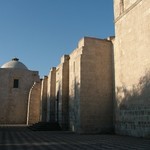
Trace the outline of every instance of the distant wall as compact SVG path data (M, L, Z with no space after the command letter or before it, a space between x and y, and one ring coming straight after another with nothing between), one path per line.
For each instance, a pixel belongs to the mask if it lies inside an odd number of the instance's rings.
M56 108L55 109L56 97L55 95L56 91L55 93L56 89L56 69L54 66L50 71L49 75L48 76L48 80L47 95L47 121L50 122L55 122L55 116L56 116L55 112Z
M64 130L68 129L69 114L68 110L69 108L68 104L69 96L68 98L69 94L69 57L68 55L64 55L61 59L61 62L58 67L57 65L56 72L56 94L55 92L56 99L55 108L56 106L55 113L56 120Z
M47 85L48 77L46 76L45 75L41 83L41 111L40 109L41 112L40 121L45 122L47 121Z
M81 112L80 105L80 100L81 100L80 96L81 76L81 60L82 50L82 46L79 46L78 48L73 51L70 55L69 68L69 126L70 130L74 131L75 132L80 132L80 127L81 129L80 122L81 121L80 114L80 110Z

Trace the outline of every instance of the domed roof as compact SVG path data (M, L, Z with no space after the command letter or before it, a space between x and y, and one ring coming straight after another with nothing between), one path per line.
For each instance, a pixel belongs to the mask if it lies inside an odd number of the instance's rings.
M29 69L21 62L20 62L18 58L13 58L12 60L2 65L1 68L6 68L19 69Z

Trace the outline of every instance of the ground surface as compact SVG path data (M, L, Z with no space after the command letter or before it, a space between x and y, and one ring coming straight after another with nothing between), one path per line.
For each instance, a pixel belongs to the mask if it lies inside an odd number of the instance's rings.
M21 127L0 127L0 150L150 150L150 139L146 139L130 137L125 136L111 135L82 135L74 134L70 132L58 131L60 132L54 131L32 131L28 129L25 127L19 126Z

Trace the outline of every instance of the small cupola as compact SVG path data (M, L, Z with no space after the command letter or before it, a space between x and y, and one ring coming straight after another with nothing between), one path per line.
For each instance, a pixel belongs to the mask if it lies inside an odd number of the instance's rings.
M24 69L28 70L28 69L23 63L19 61L19 59L15 57L16 58L12 58L12 60L2 65L1 68L5 68L18 69Z

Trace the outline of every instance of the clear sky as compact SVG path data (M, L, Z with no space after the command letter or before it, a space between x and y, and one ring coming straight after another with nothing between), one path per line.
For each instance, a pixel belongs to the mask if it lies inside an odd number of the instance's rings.
M114 26L113 22L114 18L113 7L113 0L0 0L0 66L9 61L14 57L18 58L31 70L39 71L40 76L48 75L51 67L56 67L60 63L60 59L62 55L66 54L70 54L77 46L78 41L83 37L87 36L99 38L106 38L114 35Z

